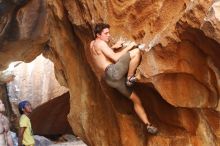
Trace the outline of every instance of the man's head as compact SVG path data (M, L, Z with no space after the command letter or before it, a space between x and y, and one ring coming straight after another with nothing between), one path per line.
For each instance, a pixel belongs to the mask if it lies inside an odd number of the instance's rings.
M98 38L106 42L108 42L110 38L110 32L109 34L110 25L108 24L103 23L100 23L96 24L94 32L95 34L95 38Z
M20 114L24 114L22 113L27 114L28 114L32 112L32 108L30 103L29 102L25 100L26 101L21 101L18 106Z

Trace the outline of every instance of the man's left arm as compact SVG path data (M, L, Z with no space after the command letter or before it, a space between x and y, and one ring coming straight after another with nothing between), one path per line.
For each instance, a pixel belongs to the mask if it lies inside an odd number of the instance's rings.
M125 42L121 40L120 40L118 41L112 46L111 47L113 50L121 48L123 45L121 45Z

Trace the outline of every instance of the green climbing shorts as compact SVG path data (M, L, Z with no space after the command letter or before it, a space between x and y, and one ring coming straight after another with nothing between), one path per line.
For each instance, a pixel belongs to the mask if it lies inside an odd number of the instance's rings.
M130 60L130 55L128 51L127 53L120 57L118 61L114 64L111 64L107 66L105 70L105 74L104 79L107 84L111 87L116 89L125 96L129 98L130 98L131 92L132 94L132 89L126 86L125 82L127 77L126 76L128 71Z

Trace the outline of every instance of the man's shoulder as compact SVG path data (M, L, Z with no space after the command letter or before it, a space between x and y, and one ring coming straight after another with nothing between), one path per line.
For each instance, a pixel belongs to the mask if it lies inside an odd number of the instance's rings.
M105 50L108 49L106 50L110 49L110 48L106 42L104 41L99 41L96 47L97 48L99 48L101 50Z
M105 41L99 40L95 40L90 43L90 48L99 49L97 50L102 50L103 48L107 48L108 46L108 45Z
M105 41L101 40L95 40L94 43L95 46L100 46L107 45L107 43Z
M95 40L93 40L90 42L90 46L94 44Z

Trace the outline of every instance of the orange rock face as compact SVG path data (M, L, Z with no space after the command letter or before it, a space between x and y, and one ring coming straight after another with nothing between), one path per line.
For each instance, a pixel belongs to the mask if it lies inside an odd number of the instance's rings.
M190 145L197 146L216 146L220 144L219 137L220 130L219 125L219 102L220 80L219 75L220 63L218 59L220 55L219 44L219 2L209 1L178 0L172 1L167 0L125 1L108 0L92 1L88 0L78 1L64 0L32 0L25 3L10 1L1 1L0 6L5 5L1 12L1 28L0 41L0 60L2 70L10 61L19 60L30 61L42 52L54 62L56 75L60 84L68 86L70 93L70 111L68 119L74 133L81 137L87 144L92 145L142 146L146 145L153 146L161 145L182 146ZM141 78L140 82L135 86L135 91L141 99L144 107L148 114L150 121L158 127L160 131L156 136L149 135L134 112L132 103L115 90L110 88L103 82L98 80L92 69L92 63L88 51L89 42L93 39L92 29L95 23L104 21L110 24L112 37L116 39L121 37L141 43L145 43L152 48L149 52L142 52L142 60L136 72Z

